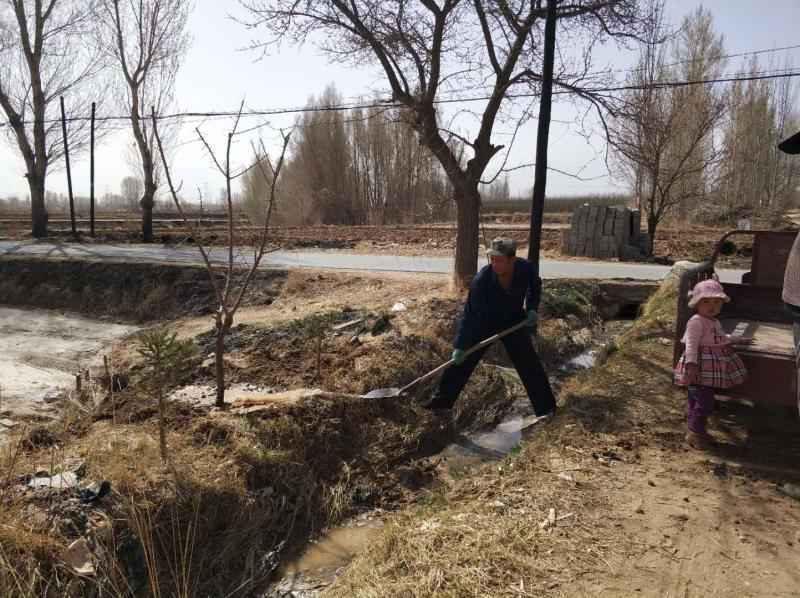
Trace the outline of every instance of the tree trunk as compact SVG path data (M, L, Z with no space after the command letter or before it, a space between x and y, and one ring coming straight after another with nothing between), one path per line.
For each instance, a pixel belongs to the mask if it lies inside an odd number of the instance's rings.
M144 181L144 189L140 204L142 211L142 224L143 242L153 242L153 229L152 216L154 205L154 199L157 188L155 180L155 166L151 149L152 137L148 138L145 130L141 123L140 108L140 83L130 84L131 110L131 122L134 136L140 156Z
M46 207L45 198L44 179L35 175L28 173L28 179L30 194L32 222L32 234L34 238L46 238L48 234L48 215Z
M463 193L453 192L456 205L457 234L456 239L455 264L453 275L453 283L458 288L467 288L475 274L478 256L480 196L476 185Z
M658 220L652 213L648 215L647 222L648 235L649 235L647 247L647 256L654 256L654 251L655 235L658 224Z
M142 210L142 230L144 242L153 242L153 219L154 197L156 189L154 185L145 185L145 191L140 201L140 205Z
M225 349L224 342L226 331L221 322L217 322L216 334L216 342L215 366L216 374L216 401L215 405L219 408L224 408L225 404L225 383L224 360L224 351Z
M157 376L158 392L159 431L159 442L162 464L168 464L168 450L166 440L166 428L164 400L164 394L162 386L162 377L159 373Z
M452 188L453 198L456 204L456 215L457 227L455 260L453 279L455 286L461 288L468 286L476 272L478 252L480 196L477 183L484 168L476 168L474 172L465 171L451 148L440 135L435 110L432 105L414 107L416 123L414 127L419 135L420 143L429 149L437 159L442 167Z

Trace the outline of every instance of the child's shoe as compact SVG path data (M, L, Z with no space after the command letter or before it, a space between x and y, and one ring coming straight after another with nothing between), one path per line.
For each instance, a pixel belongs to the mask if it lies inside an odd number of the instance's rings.
M689 446L697 450L708 450L714 448L717 444L713 437L707 433L699 433L691 431L688 431L685 437L685 440Z

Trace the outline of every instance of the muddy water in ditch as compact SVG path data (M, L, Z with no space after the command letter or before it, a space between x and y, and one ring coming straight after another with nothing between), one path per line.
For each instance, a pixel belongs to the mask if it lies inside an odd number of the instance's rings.
M444 449L441 454L449 472L463 471L487 461L501 459L518 446L525 437L534 434L547 418L539 418L534 415L527 397L520 397L513 405L509 416L492 430L475 434L458 436L451 445ZM591 348L570 359L561 366L560 373L568 375L594 366L599 352L597 348ZM521 386L518 376L513 368L495 366L513 384ZM558 386L558 381L554 380L554 387Z
M7 308L0 305L0 416L0 437L23 417L52 415L52 404L74 388L76 373L95 362L101 350L115 340L137 331L136 327L95 320L51 310Z
M348 525L333 529L309 546L300 558L280 568L278 574L280 581L271 588L264 598L309 598L317 596L322 590L331 585L342 570L379 534L383 524L376 513L369 513L361 516Z

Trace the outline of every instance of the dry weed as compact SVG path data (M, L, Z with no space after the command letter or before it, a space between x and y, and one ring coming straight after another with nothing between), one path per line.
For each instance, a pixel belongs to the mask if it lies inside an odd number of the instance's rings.
M2 480L2 492L0 496L0 577L0 596L12 598L33 598L45 595L49 588L55 585L58 574L57 557L60 547L57 541L31 517L15 486L26 472L28 461L24 444L28 431L24 429L0 448L0 476Z
M385 529L380 539L363 554L329 592L330 596L352 597L503 596L537 596L560 593L578 573L603 567L602 554L607 551L593 539L604 506L601 498L587 487L559 480L558 474L579 467L564 461L564 440L556 433L545 433L519 453L501 463L490 465L431 498L428 505L398 514ZM543 527L551 509L555 509L556 524L551 527Z

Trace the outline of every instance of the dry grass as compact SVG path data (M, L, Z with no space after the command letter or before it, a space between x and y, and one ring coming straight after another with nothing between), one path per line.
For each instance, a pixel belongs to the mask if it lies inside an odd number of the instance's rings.
M399 514L386 528L380 540L364 553L329 592L330 596L386 597L469 596L538 596L548 593L560 594L578 574L604 568L608 550L595 536L603 526L602 515L605 504L595 485L603 482L583 473L582 443L555 427L548 429L519 453L508 458L499 465L487 466L480 472L431 497L428 505ZM551 509L555 509L556 526L544 528L540 524L548 519ZM559 474L570 475L578 483L558 478ZM568 421L560 417L556 427Z
M98 596L224 596L235 590L244 594L263 584L281 558L290 558L314 535L351 514L355 508L396 507L418 499L420 490L436 480L435 463L428 459L452 440L436 422L408 399L370 401L350 396L332 394L284 402L246 416L173 406L166 413L172 461L167 468L160 462L153 402L137 390L137 369L132 368L130 388L116 395L112 411L107 403L91 416L74 411L51 433L49 447L38 441L8 457L6 488L17 488L0 505L8 539L0 533L0 596L41 596L48 586L57 595L98 592ZM334 390L356 392L405 383L447 359L460 300L416 280L328 276L307 273L291 277L287 285L295 297L278 300L272 312L282 331L294 331L285 356L274 354L268 359L285 381L292 358L302 363L315 359L314 330L291 320L304 320L308 314L347 304L381 312L398 300L412 298L411 309L397 316L392 331L378 336L362 335L364 344L325 366L325 385ZM92 511L109 524L101 529L93 520L76 530L54 529L40 517L43 508L59 510L71 496L69 492L51 494L40 504L21 493L13 481L40 468L53 472L79 461L85 462L87 480L110 480L114 492ZM456 431L480 430L501 420L514 399L506 382L495 368L479 367L456 410ZM495 488L483 488L486 496L514 496L498 499L521 510L499 534L522 546L541 532L524 521L557 506L559 514L572 507L571 500L534 492L518 492L513 474ZM80 580L60 562L60 551L80 534L94 539L98 571L97 580ZM495 516L492 506L486 514L466 504L460 512L466 517L473 508L476 526L483 526ZM523 567L517 556L497 550L497 566ZM518 456L518 467L534 484L542 472ZM115 354L114 363L126 370L135 365L131 355ZM252 371L263 384L266 373L261 364ZM418 398L424 397L432 387L422 386ZM282 345L266 343L267 348L277 351ZM449 537L432 540L432 549ZM561 537L556 530L542 537Z
M87 480L111 480L113 493L95 509L114 523L101 540L91 523L76 532L56 531L47 525L20 532L31 513L45 506L58 512L72 494L68 491L49 495L45 504L33 502L19 490L0 506L8 539L0 532L0 595L37 597L48 586L62 596L76 577L60 563L60 551L80 534L96 539L98 581L80 580L81 592L97 591L102 581L112 596L126 596L145 591L152 596L225 596L236 588L246 592L264 583L279 559L262 559L267 554L292 555L314 535L352 513L354 505L390 506L411 498L419 488L406 486L394 474L398 466L418 468L420 477L426 475L425 456L439 451L448 440L432 419L406 400L370 401L344 395L325 395L282 404L249 416L171 410L168 439L173 462L164 467L158 449L156 421L151 417L139 423L114 425L109 421L97 421L80 435L57 434L58 448L36 447L7 454L9 480L43 467L51 472L65 468L65 463L84 462ZM511 399L501 378L488 372L478 375L460 416L464 426L482 425L479 406L489 405L489 417L499 417ZM27 594L14 587L31 588Z

